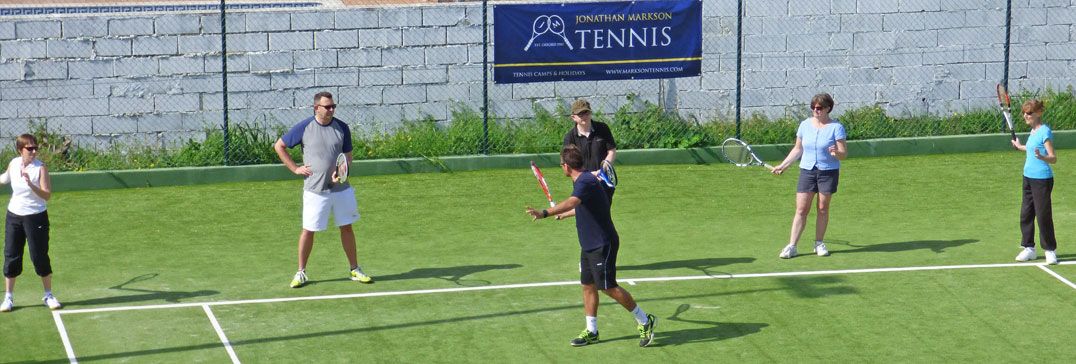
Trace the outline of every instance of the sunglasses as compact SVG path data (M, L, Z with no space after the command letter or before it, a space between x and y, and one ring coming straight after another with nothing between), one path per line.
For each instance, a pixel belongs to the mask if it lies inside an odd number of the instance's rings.
M333 104L331 105L315 105L315 106L323 108L327 110L334 110L339 105Z
M818 106L814 106L810 108L812 109L810 110L821 111L827 109L824 107Z
M38 150L38 147L36 146L25 146L27 147L23 147L23 149L29 151L34 152Z

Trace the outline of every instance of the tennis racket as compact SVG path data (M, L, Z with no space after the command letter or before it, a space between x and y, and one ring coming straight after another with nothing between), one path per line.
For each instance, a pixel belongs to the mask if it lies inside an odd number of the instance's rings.
M1010 132L1012 140L1017 140L1017 136L1015 135L1014 126L1010 109L1010 98L1004 85L1000 83L997 86L997 95L1000 107L1007 127Z
M349 167L346 153L340 153L336 159L336 174L338 178L339 182L337 183L342 183L347 182L349 175Z
M546 182L541 172L535 163L531 160L531 167L534 174L540 186L544 192L548 200L551 207L555 206L555 203L552 198L550 193Z
M774 167L763 162L753 151L747 143L735 138L727 138L722 145L722 152L725 159L729 162L739 167L753 166L757 165L764 166L773 172Z
M607 160L603 160L601 167L599 171L598 176L606 185L612 188L616 188L617 184L617 176L614 168L612 163Z

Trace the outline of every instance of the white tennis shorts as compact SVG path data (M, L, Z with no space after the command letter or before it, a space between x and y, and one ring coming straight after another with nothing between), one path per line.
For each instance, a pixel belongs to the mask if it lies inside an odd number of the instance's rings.
M357 208L357 202L353 188L349 188L343 191L320 194L304 190L303 199L303 229L310 231L323 231L327 229L328 221L331 212L336 226L344 226L356 222L360 217Z

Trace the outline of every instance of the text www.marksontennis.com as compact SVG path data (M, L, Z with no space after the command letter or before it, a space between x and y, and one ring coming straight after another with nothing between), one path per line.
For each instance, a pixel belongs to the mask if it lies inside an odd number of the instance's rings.
M612 69L604 71L608 74L634 74L653 73L676 72L682 72L684 68L682 67L653 67L649 68L642 68L620 69Z

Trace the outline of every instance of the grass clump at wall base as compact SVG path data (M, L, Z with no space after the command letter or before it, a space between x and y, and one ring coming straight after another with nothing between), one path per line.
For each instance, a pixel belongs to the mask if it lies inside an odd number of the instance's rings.
M431 118L415 121L404 121L402 125L392 130L365 134L353 134L354 159L376 159L422 157L428 158L451 155L538 153L558 151L564 134L573 123L567 116L560 116L539 107L534 108L534 118L515 120L505 118L494 118L484 127L480 111L456 106L452 111L452 122L438 122ZM483 134L488 136L487 144L483 145Z
M230 125L227 143L229 152L227 156L227 165L246 165L276 163L281 162L273 147L274 143L287 131L283 126L267 127L257 123L238 123ZM225 132L220 129L205 129L206 137L204 141L189 140L183 147L163 161L171 167L225 165ZM289 153L296 162L301 162L301 148L290 148Z
M394 130L361 135L353 134L354 159L374 159L483 154L483 128L482 115L479 111L463 107L457 107L453 109L451 122L437 122L429 118L417 121L406 121ZM662 110L658 105L646 103L637 109L629 103L610 115L595 111L594 120L605 122L609 125L620 149L683 148L713 145L713 139L701 125L682 119L679 115ZM532 118L514 119L493 116L484 131L488 136L487 154L547 153L559 151L566 133L576 125L563 103L551 111L535 104Z
M487 126L483 125L481 111L457 105L452 111L451 121L436 121L430 117L406 121L394 129L379 132L353 135L354 159L435 158L443 156L489 154L551 153L559 151L565 134L575 125L564 102L552 111L535 104L531 118L511 118L493 115ZM54 171L73 171L225 165L225 134L220 128L206 128L204 140L190 139L177 147L111 145L105 148L87 148L71 143L71 138L60 131L49 131L44 124L31 121L30 133L36 135L42 147L39 157ZM682 118L677 113L648 102L639 103L637 98L629 96L629 102L610 114L595 112L594 119L609 124L619 149L682 148L717 146L726 138L737 136L737 125L727 117L714 117L701 122ZM849 140L996 133L1006 132L1001 113L992 107L941 115L891 116L880 106L866 106L845 111L834 117L846 127ZM280 163L272 145L285 131L284 127L250 122L233 124L229 129L227 165ZM796 128L809 114L805 104L785 117L773 119L761 114L753 114L741 120L739 137L751 144L783 144L795 142ZM1016 132L1028 132L1020 111L1021 104L1030 98L1040 98L1047 104L1043 120L1055 130L1076 130L1076 98L1071 87L1059 93L1048 89L1040 96L1026 92L1013 95L1012 103ZM0 149L0 158L6 162L15 156L14 145ZM301 148L293 148L288 151L297 162L301 162Z
M849 140L856 140L913 137L1003 133L1008 132L999 108L983 108L949 114L894 117L887 114L883 108L876 106L866 106L845 111L833 117L845 126ZM1046 106L1042 120L1054 130L1076 130L1076 97L1071 86L1065 92L1057 92L1047 89L1042 96L1025 92L1012 95L1012 109L1014 128L1018 133L1030 131L1021 114L1021 106L1025 101L1035 98L1043 100ZM804 106L787 117L772 119L756 113L741 121L741 139L753 144L778 144L794 142L796 131L801 121L809 116L809 110ZM702 126L718 141L735 136L735 122L720 119L711 119Z
M114 144L102 149L84 147L71 143L71 138L60 131L48 131L44 123L31 121L29 133L35 135L41 148L37 157L53 172L68 171L115 170L225 165L224 132L220 129L205 129L205 139L201 141L190 139L177 148L165 148L149 146L122 146ZM284 133L283 127L266 127L257 123L239 123L231 125L228 142L229 148L228 165L241 165L279 163L279 159L272 147L273 143ZM0 149L0 160L6 162L17 156L13 144ZM297 147L288 151L299 162L301 153Z

